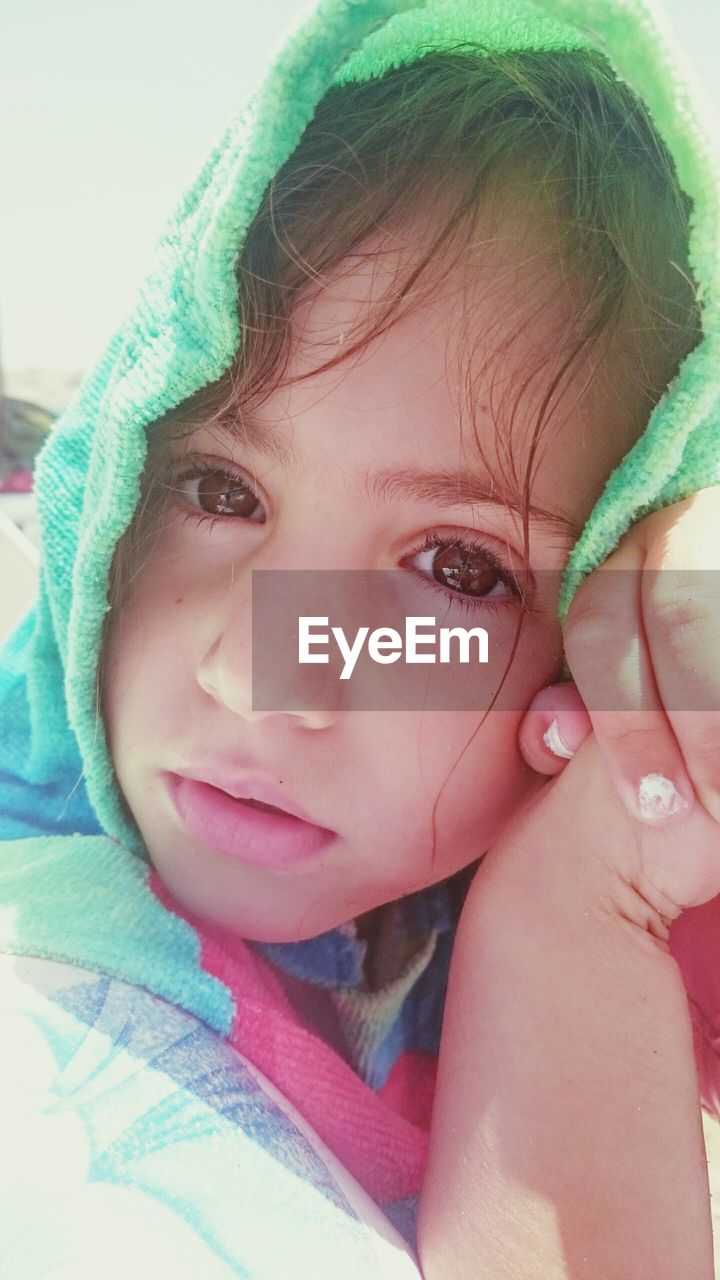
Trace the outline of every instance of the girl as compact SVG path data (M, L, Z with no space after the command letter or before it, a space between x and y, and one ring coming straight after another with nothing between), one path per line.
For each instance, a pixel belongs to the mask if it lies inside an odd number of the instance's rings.
M192 1015L204 1029L195 1060L231 1071L234 1094L259 1067L402 1231L426 1277L712 1274L710 1220L687 996L668 946L670 923L687 907L707 911L720 888L712 808L675 699L662 697L666 649L647 623L672 607L662 592L613 591L612 641L595 660L607 598L581 614L593 577L577 598L564 645L585 705L562 688L563 620L576 582L614 548L634 517L717 481L713 180L693 115L683 105L647 14L617 4L573 20L566 6L478 6L323 5L288 45L242 124L229 129L163 239L156 273L42 454L36 478L45 549L40 600L4 651L3 950L77 965L71 980L30 970L66 1073L79 1017L92 1026L106 999L85 971L135 984ZM357 607L355 569L401 570L400 613L422 616L436 600L442 620L486 625L493 659L480 674L454 665L462 707L411 701L376 710L362 682L342 686L332 671L286 670L277 707L255 707L250 647L253 570L331 570L337 610ZM153 1175L106 1146L84 1180L140 1188L197 1230L189 1274L318 1274L323 1260L287 1211L273 1218L282 1173L261 1163L268 1152L336 1206L360 1203L341 1173L322 1171L274 1114L258 1141L226 1170L215 1149L176 1165L162 1158ZM659 565L657 546L681 545L687 508L674 509L677 525L639 525L617 552L627 569ZM661 724L635 774L613 744L613 725ZM340 1231L343 1264L369 1276L382 1264ZM233 1111L233 1138L257 1134L256 1096ZM146 1113L135 1129L142 1155L168 1146ZM227 1114L194 1082L209 1132ZM142 1011L154 1032L175 1014ZM557 785L543 783L576 750ZM117 1096L105 1123L118 1130ZM702 635L686 659L697 669Z

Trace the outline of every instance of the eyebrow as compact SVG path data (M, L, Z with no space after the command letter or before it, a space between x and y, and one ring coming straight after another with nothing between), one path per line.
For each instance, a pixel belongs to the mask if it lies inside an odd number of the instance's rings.
M503 494L486 478L466 471L426 470L415 468L402 468L397 471L386 469L365 472L358 486L360 493L377 500L397 497L449 506L474 506L485 504L511 508L521 516L525 506L515 495ZM237 419L223 418L214 423L238 443L252 447L265 456L275 458L285 470L293 457L292 447L283 442L272 429L251 418L247 418L240 424ZM580 526L568 516L530 502L527 507L529 517L557 532L570 535L576 540L580 535Z
M492 504L498 506L509 506L521 515L524 508L519 499L498 493L498 489L482 478L466 471L424 470L412 468L398 471L382 470L366 474L362 489L370 495L380 497L405 496L419 501L438 502L443 505L458 506L475 506L481 504ZM578 538L580 529L571 518L544 508L530 502L527 507L528 514L538 522Z

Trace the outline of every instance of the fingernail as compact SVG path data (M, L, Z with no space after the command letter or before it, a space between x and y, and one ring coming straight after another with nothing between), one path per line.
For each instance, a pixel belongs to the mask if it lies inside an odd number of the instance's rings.
M554 755L563 759L572 759L575 753L563 737L560 731L557 718L554 718L543 736L543 742Z
M689 807L687 802L679 792L671 780L662 774L651 773L642 777L638 786L638 805L642 818L648 821L657 821L680 814Z

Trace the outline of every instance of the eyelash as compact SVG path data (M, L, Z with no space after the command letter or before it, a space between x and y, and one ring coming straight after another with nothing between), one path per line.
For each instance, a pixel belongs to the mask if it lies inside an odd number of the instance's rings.
M483 557L513 598L509 600L507 596L497 599L489 597L475 597L447 588L418 570L413 570L424 584L440 594L446 601L450 599L466 612L471 613L483 609L495 610L510 603L520 603L525 612L530 612L531 607L527 596L514 573L502 564L492 551L481 541L472 541L459 534L445 536L434 532L426 535L421 544L410 552L408 558L412 558L426 551L436 548L457 548L469 558L479 553ZM221 466L216 462L198 458L183 472L176 471L171 478L170 491L174 494L177 485L188 480L200 480L204 477L224 470L229 477L253 494L254 489L241 473L230 471L226 465ZM211 529L217 523L229 517L207 513L198 515L199 508L185 514L185 520L193 520L199 527L209 521ZM247 518L247 523L259 523Z
M424 542L410 553L411 558L425 551L437 548L447 549L451 547L459 549L469 558L479 553L494 572L513 598L511 602L507 596L499 598L487 596L474 597L443 586L433 579L420 574L423 582L442 595L446 600L449 598L467 612L473 612L482 609L496 610L513 602L519 602L526 613L530 611L529 601L515 574L503 565L491 550L480 540L472 541L459 534L449 536L436 533L426 534Z

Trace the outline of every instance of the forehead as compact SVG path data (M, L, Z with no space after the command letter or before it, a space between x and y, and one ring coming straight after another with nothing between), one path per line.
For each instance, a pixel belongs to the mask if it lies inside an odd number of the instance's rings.
M303 378L309 401L321 386L325 393L333 385L335 399L371 412L391 411L402 420L401 405L412 404L411 420L421 401L444 413L437 421L437 435L452 427L455 439L470 378L481 405L493 394L495 411L518 390L518 371L528 383L532 358L546 366L550 342L566 331L575 313L554 264L555 250L549 235L511 211L502 217L492 209L478 218L470 242L440 249L419 274L423 259L443 224L437 208L370 236L327 272L320 286L310 285L295 307L291 325L291 356L287 372L290 388L295 378ZM335 364L327 378L322 367L329 360ZM305 395L293 394L296 407Z
M553 323L564 328L574 315L577 305L559 265L557 240L549 214L535 218L519 212L507 196L501 201L497 196L476 211L471 226L467 221L443 244L436 244L449 211L447 199L370 235L302 293L292 315L293 358L296 371L308 371L337 353L338 344L367 336L371 322L383 319L400 347L437 327L447 356L457 349L461 324L475 321L468 335L481 359L508 349L512 338L520 345L548 336ZM540 300L544 311L539 326L537 313Z
M522 487L539 422L543 431L531 496L576 520L585 518L604 481L637 435L637 412L617 394L617 382L600 377L592 361L582 357L560 377L577 338L581 293L560 259L549 216L530 218L506 199L480 212L467 242L438 253L426 271L411 279L442 222L437 209L373 234L302 295L293 313L290 358L285 378L259 412L282 437L289 426L295 443L313 445L327 463L347 467L372 460L403 466L409 457L432 468L448 462L478 470L479 453L500 490Z

